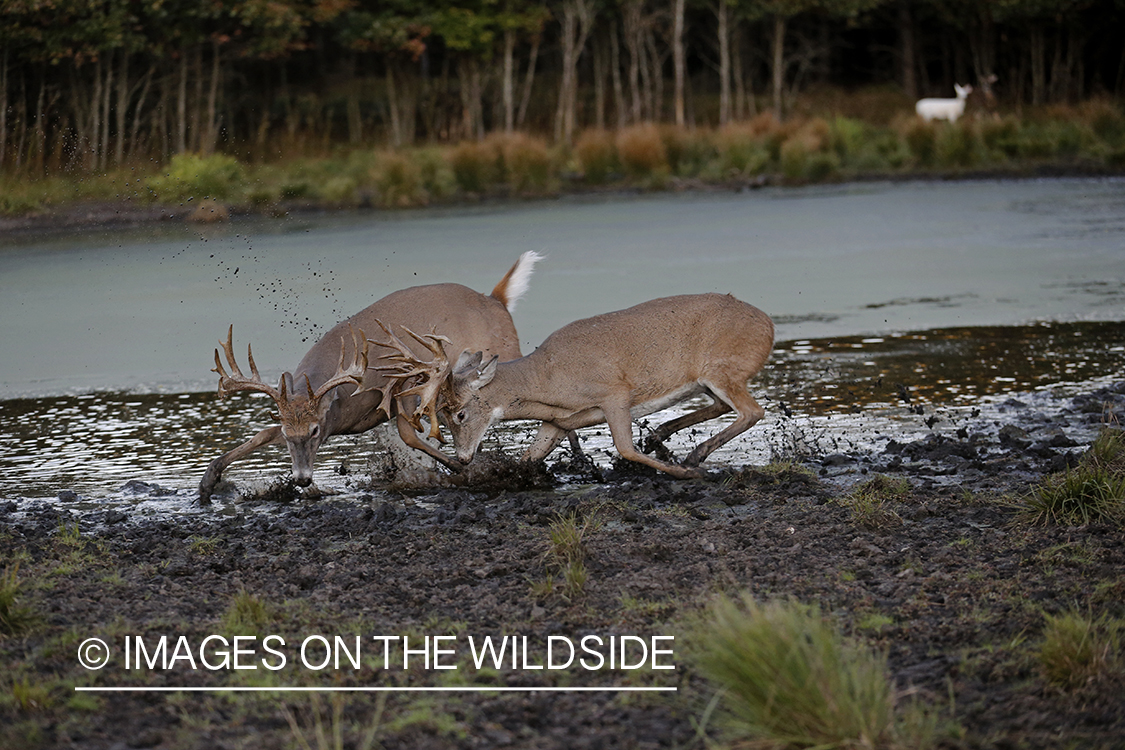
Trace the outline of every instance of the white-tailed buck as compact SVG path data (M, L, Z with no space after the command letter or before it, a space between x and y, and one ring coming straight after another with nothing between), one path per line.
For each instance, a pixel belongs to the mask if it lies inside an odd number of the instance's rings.
M419 423L415 415L399 413L389 387L398 383L390 378L369 359L366 334L379 328L380 322L425 331L440 329L452 346L485 351L503 361L520 357L518 337L510 312L526 290L533 269L540 256L532 250L523 254L487 297L460 284L439 284L415 287L391 293L330 330L311 348L292 373L283 373L277 388L262 381L248 346L251 376L243 375L236 362L232 346L232 330L222 345L230 371L229 375L215 350L215 372L219 374L219 397L241 390L264 392L276 402L279 424L263 430L243 444L212 461L200 484L200 501L207 504L226 466L266 445L287 445L291 457L293 481L302 487L311 484L313 462L319 446L331 435L359 434L395 417L402 441L456 470L461 465L421 439L412 425ZM426 356L430 350L416 341L412 348L416 356Z
M532 354L507 362L478 350L462 351L455 365L450 366L436 337L430 339L436 355L429 363L410 357L401 341L384 344L398 348L404 381L427 369L421 384L430 386L416 412L445 410L460 462L471 461L488 427L498 420L523 419L541 420L542 425L523 459L543 460L569 431L608 422L615 448L624 457L682 478L701 476L698 465L716 449L761 420L764 410L747 391L747 383L764 366L773 348L774 326L766 313L729 295L703 294L656 299L627 309L576 321L551 334ZM714 403L659 426L652 436L661 441L678 431L734 410L734 422L697 446L679 466L641 453L632 444L632 420L668 407L698 394L708 394Z
M964 113L967 96L973 92L973 87L967 83L964 87L954 83L956 98L952 99L938 98L926 98L916 101L916 113L926 121L931 121L937 119L944 119L954 123Z

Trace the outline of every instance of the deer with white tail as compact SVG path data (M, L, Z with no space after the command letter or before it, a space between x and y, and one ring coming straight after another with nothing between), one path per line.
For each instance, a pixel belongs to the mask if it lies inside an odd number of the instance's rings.
M527 461L541 461L572 430L607 422L615 448L623 458L650 466L681 479L704 475L699 466L712 452L758 422L765 412L748 391L748 383L768 361L774 343L774 323L764 312L729 295L703 294L656 299L627 309L576 321L551 334L532 354L507 362L481 351L463 350L453 366L445 356L442 337L433 333L427 337L436 355L428 364L411 356L398 336L380 346L396 347L399 373L388 374L401 384L418 383L401 393L427 393L415 412L446 413L459 461L470 463L490 425L501 420L530 419L543 422L523 457ZM735 421L699 445L678 465L644 454L633 445L631 421L701 394L709 395L713 403L659 426L652 436L660 441L683 429L734 410Z
M973 87L967 83L964 87L954 83L956 98L951 99L941 98L926 98L916 101L916 113L926 121L941 119L948 120L953 124L964 113L967 97L973 92Z
M368 341L365 332L377 329L380 321L421 330L440 328L453 346L484 351L503 362L521 356L511 312L526 291L532 270L540 256L532 250L523 254L488 296L458 284L439 284L415 287L392 293L332 328L309 350L292 374L285 372L276 387L263 382L248 346L251 376L244 375L235 361L231 329L222 345L229 373L215 350L215 371L219 376L219 397L225 397L238 390L266 393L276 404L278 424L264 429L248 441L212 461L199 486L201 504L208 504L226 466L267 445L287 445L292 461L292 478L299 487L312 484L313 464L318 448L332 435L360 434L394 418L402 441L456 471L461 465L421 438L414 429L418 421L412 408L403 413L396 406L405 400L402 393L390 394L395 383L379 368L369 367ZM415 340L412 352L424 358L431 350Z

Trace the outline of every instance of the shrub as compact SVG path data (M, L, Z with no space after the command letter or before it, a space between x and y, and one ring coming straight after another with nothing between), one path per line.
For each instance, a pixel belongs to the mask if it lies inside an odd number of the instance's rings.
M964 119L956 123L942 125L938 127L934 147L934 163L941 167L971 167L983 161L983 145L979 131L973 121Z
M415 161L402 154L388 152L380 161L375 173L375 183L378 190L378 202L385 207L394 208L404 208L428 205L428 194L424 187L421 169Z
M809 121L804 124L785 140L780 149L780 163L783 174L790 180L822 180L832 175L838 170L839 161L835 154L826 151L831 139L831 129L825 121L818 118Z
M628 176L637 179L652 178L668 171L667 155L665 146L659 130L654 124L642 124L629 127L619 131L616 140L617 151L621 164Z
M454 148L450 155L450 162L457 185L462 191L470 193L481 193L494 184L502 180L503 167L501 161L502 156L495 147L493 142L464 141Z
M714 140L720 167L725 174L733 172L746 176L761 173L769 163L770 156L761 133L752 126L740 124L732 124L723 127L716 134Z
M149 178L146 184L160 200L171 201L200 198L228 199L234 197L241 187L244 176L244 168L233 156L217 154L205 157L197 154L186 153L173 156L164 175Z
M1095 620L1076 612L1072 611L1056 615L1047 615L1043 641L1039 648L1038 659L1044 678L1050 683L1067 690L1072 690L1098 682L1114 668L1119 644L1120 622L1112 619L1105 615Z
M747 594L739 604L725 597L715 604L697 636L699 665L705 675L723 689L722 698L727 714L727 728L733 738L756 746L785 747L880 747L892 744L895 733L895 693L886 673L886 657L845 642L841 634L823 619L818 608L785 600L760 604Z
M506 177L513 191L520 193L541 193L548 190L553 176L551 155L545 142L540 138L533 137L520 133L516 133L503 138L500 145Z
M613 137L608 131L600 129L588 129L581 134L575 145L575 154L583 171L585 180L592 184L603 184L608 181L611 174L620 169Z
M937 127L932 123L914 117L904 126L903 135L910 152L918 165L928 167L934 164L936 155Z
M692 130L672 125L666 125L660 129L665 148L667 162L672 173L681 176L697 176L702 173L715 154L714 145L706 130Z

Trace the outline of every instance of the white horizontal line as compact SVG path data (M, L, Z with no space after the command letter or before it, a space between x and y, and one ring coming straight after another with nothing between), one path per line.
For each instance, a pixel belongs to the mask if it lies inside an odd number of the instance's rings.
M86 687L76 686L74 691L89 692L676 692L678 687L528 687L466 686L462 687L416 686L392 687L384 686L362 687L312 687L294 686L260 687L243 686L233 687Z

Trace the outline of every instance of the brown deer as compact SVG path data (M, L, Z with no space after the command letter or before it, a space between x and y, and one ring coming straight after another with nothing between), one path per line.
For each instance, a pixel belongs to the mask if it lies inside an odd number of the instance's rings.
M410 390L411 394L426 392L414 413L445 411L459 461L470 462L489 426L498 420L531 419L543 422L523 458L532 462L545 458L569 431L608 422L615 448L624 457L681 478L702 476L699 465L716 449L758 422L765 412L747 390L747 382L760 371L770 356L774 339L773 321L762 311L729 295L703 294L656 299L631 308L576 321L551 334L532 354L505 363L483 351L465 350L451 367L438 336L427 337L436 356L428 363L415 358L397 336L381 346L394 347L402 374L389 375L403 383L422 381ZM632 441L631 421L700 394L709 394L713 403L658 427L652 436L659 441L678 431L734 410L734 422L696 447L679 466L638 452Z
M232 328L222 346L230 371L229 375L215 350L215 372L219 374L219 397L243 390L264 392L276 402L278 424L263 430L248 441L212 461L200 483L200 502L207 505L225 467L264 446L286 444L291 457L293 482L302 487L311 484L313 462L319 446L332 435L360 434L395 417L400 437L408 445L424 452L455 471L462 466L420 438L415 429L418 417L395 408L401 399L391 397L389 386L397 383L368 362L368 344L364 331L372 331L384 321L420 330L441 329L452 346L484 351L504 361L520 357L520 348L511 312L526 290L534 266L541 256L531 250L523 254L487 296L459 284L440 284L414 287L392 293L332 328L311 348L292 373L283 373L277 388L262 381L249 348L247 352L252 375L245 377L236 363L232 345ZM430 350L416 340L413 351L418 356L426 356Z

